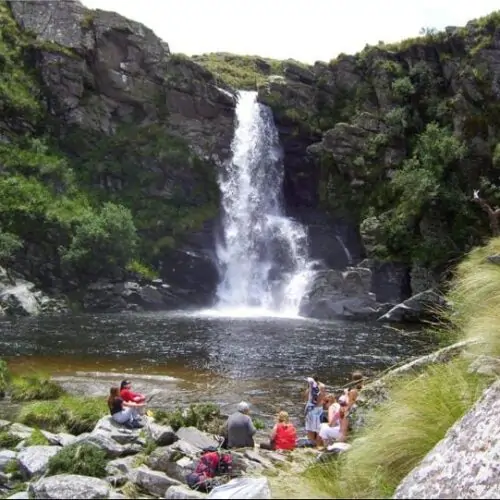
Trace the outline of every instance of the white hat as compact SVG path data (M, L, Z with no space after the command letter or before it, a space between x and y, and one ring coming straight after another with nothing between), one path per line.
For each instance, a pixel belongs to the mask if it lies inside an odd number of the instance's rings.
M237 406L237 411L244 413L245 412L249 410L249 404L244 401L241 401Z

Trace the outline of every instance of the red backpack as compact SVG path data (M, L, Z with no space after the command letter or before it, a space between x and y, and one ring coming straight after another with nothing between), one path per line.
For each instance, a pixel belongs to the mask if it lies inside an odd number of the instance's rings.
M186 480L190 488L202 491L210 491L216 484L214 478L219 475L226 474L231 474L232 470L232 457L230 453L220 453L217 451L206 451L200 458L194 471L186 476Z

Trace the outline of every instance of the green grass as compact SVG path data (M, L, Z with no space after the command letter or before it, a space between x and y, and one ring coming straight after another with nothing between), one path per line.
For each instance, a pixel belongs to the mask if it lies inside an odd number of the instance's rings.
M11 383L9 386L9 392L12 400L16 402L20 402L38 400L51 400L56 399L65 394L64 389L58 384L45 375L33 374L34 375L22 376L13 378Z
M0 449L4 448L8 449L12 449L16 447L18 443L22 440L18 437L11 434L7 431L1 431L0 434Z
M282 61L258 57L259 56L246 56L227 53L207 53L209 54L196 55L191 58L203 66L214 74L217 80L238 90L254 90L266 81L267 76L271 74L283 75L283 70ZM259 61L266 62L269 68L269 72L265 70L263 66L259 66Z
M463 359L457 359L447 364L430 366L419 376L408 376L394 382L390 392L390 400L382 404L370 414L366 426L352 443L352 448L336 462L315 465L307 471L306 477L333 498L389 498L398 484L444 436L450 427L469 410L487 385L488 380L478 375L467 373L468 363Z
M106 475L106 468L107 458L105 452L94 445L88 443L80 444L76 443L65 447L58 453L50 458L48 466L48 475L67 474L75 474L101 478Z
M450 319L465 339L477 339L482 341L474 346L474 351L493 356L500 356L500 265L489 262L486 257L500 254L500 238L493 238L486 246L474 249L460 264L457 269L455 278L449 294L450 299L454 305L454 312Z
M221 415L220 408L218 405L211 403L199 403L197 404L191 404L188 408L184 409L179 407L172 411L156 410L154 413L154 417L157 422L161 424L169 424L175 432L182 427L187 427L191 426L203 431L215 434L220 434L221 429L225 422Z
M18 418L20 422L26 425L41 428L49 431L56 432L65 431L74 434L79 434L92 431L98 420L107 413L106 403L104 398L63 396L62 398L52 401L44 401L29 403L21 409Z
M39 429L34 429L32 433L28 439L26 441L26 445L28 446L49 445L49 441Z

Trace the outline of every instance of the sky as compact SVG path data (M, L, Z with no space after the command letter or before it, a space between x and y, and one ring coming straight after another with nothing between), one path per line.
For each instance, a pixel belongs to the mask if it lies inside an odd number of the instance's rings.
M422 27L442 29L447 26L463 26L470 20L500 9L500 0L280 0L81 0L85 5L91 8L114 11L144 24L170 45L170 51L190 55L211 52L227 52L283 59L290 58L309 63L319 60L328 61L342 52L349 54L362 50L367 43L372 45L380 41L393 42L406 38L417 36Z

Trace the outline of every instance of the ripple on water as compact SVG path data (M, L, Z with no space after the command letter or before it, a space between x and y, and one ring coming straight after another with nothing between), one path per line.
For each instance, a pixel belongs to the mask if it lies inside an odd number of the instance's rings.
M114 373L172 377L185 382L183 389L203 399L211 397L233 404L242 398L258 402L265 411L273 411L277 401L302 401L299 389L303 387L305 376L315 373L329 385L344 383L353 369L380 370L423 351L427 346L418 331L401 332L378 324L265 317L239 318L218 317L193 312L187 313L167 313L113 314L26 318L0 321L0 355L7 358L15 370L22 371L29 367L66 375L85 371L87 379L93 379L92 373ZM152 378L147 384L161 383Z

